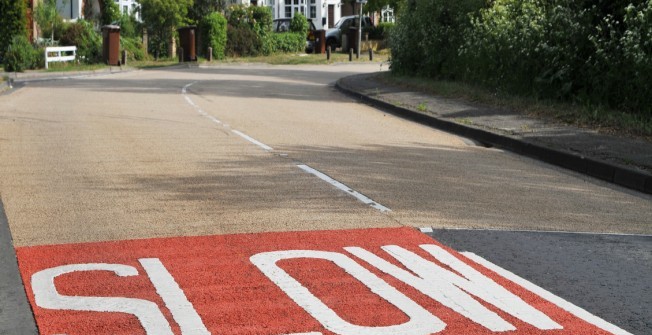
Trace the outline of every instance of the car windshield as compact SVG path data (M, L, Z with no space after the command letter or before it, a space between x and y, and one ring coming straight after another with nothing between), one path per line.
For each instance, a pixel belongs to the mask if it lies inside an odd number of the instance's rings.
M339 19L337 23L336 23L334 27L336 28L340 28L343 24L348 18L344 17Z

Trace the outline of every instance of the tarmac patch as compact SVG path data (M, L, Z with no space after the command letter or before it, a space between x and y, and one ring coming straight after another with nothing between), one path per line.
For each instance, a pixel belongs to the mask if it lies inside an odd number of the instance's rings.
M153 239L17 248L20 270L41 334L155 334L296 335L307 334L376 335L479 334L609 334L565 306L553 303L551 298L496 269L489 268L411 228L393 228L337 231L271 233ZM612 332L621 333L616 326L598 324Z

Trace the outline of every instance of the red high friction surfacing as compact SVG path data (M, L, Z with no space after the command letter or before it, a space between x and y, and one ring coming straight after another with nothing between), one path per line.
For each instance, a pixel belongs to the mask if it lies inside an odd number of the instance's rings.
M45 335L64 334L165 334L161 329L177 334L253 335L324 334L366 335L375 334L524 334L609 334L516 284L479 265L423 234L410 228L335 231L295 232L169 238L17 248L21 273L40 332ZM356 256L344 247L358 247L373 254L416 278L414 269L409 269L381 247L391 245L397 246L446 271L465 280L459 272L444 264L420 245L430 245L439 247L518 297L559 327L539 328L477 297L472 297L483 309L493 312L505 324L513 326L514 330L491 330L491 324L480 324ZM410 325L409 309L426 311L428 317ZM361 278L359 267L366 269L365 278L386 284L373 292L369 283ZM314 301L310 295L323 304L321 309L311 310ZM460 295L451 292L451 300L458 301ZM395 291L389 299L380 292ZM268 266L254 264L253 255L261 262ZM296 253L274 253L301 249ZM144 261L154 265L147 270Z

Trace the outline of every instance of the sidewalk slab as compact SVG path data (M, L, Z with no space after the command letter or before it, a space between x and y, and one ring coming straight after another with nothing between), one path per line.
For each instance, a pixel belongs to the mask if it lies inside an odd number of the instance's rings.
M512 111L478 106L459 101L439 97L426 93L389 84L380 78L381 73L374 73L350 76L341 79L335 84L338 89L365 102L406 118L475 140L485 145L498 147L622 186L652 195L652 143L639 139L603 134L596 131L569 126L531 117Z

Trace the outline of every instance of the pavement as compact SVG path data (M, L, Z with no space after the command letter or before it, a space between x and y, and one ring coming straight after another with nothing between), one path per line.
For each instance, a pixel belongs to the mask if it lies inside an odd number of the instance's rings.
M336 86L339 90L374 106L403 117L472 139L488 147L498 147L638 191L652 194L652 143L644 140L604 134L596 131L556 123L520 114L515 111L495 109L440 97L430 94L388 83L382 79L380 73L349 75L337 81Z

